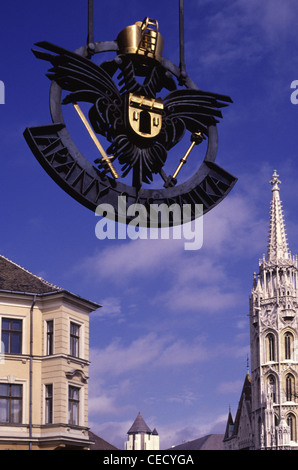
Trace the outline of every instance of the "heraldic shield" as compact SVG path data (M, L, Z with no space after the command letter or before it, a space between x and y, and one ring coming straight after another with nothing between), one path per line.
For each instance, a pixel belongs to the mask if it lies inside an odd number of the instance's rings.
M132 130L141 137L146 139L156 137L160 133L162 126L162 122L163 102L161 98L151 98L144 96L131 93L130 92L128 100L128 121Z

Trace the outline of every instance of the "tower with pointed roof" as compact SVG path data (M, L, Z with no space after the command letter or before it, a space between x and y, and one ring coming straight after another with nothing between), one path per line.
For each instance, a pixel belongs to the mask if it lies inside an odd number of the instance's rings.
M134 422L130 428L127 433L128 435L127 441L125 443L125 450L159 450L159 436L155 427L152 432L144 420L140 412L139 412Z
M251 374L247 373L246 386L250 382L250 390L246 387L246 417L238 407L235 423L229 415L224 443L227 449L288 449L298 447L297 427L298 423L298 323L297 256L292 256L288 247L285 225L280 197L280 184L279 175L274 171L271 181L272 189L272 198L270 212L270 223L267 255L259 261L259 273L254 275L253 285L250 298L250 334ZM245 439L241 439L240 430L245 428L250 430Z

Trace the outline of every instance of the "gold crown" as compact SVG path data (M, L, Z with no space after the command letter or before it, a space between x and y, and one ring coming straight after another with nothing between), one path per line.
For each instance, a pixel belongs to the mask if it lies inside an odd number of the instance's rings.
M158 22L147 17L141 22L137 22L133 25L124 28L118 35L117 40L120 53L129 54L136 54L145 55L160 61L162 57L162 53L164 45L164 41L162 36L158 31Z

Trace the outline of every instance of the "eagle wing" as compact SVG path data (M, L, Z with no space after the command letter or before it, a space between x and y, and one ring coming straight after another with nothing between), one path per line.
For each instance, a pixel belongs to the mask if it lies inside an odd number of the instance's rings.
M76 53L45 41L34 44L48 51L32 50L36 57L50 62L53 66L46 75L50 80L54 80L62 89L71 92L63 99L62 104L73 103L80 101L92 103L93 105L89 112L89 117L95 131L109 138L111 121L116 127L122 119L122 99L119 90L104 66L99 66L87 58L83 57Z
M220 109L233 102L229 96L193 89L181 89L170 92L164 99L164 105L163 124L159 139L168 151L171 148L179 142L187 129L191 133L200 132L207 137L209 126L217 123L222 116Z

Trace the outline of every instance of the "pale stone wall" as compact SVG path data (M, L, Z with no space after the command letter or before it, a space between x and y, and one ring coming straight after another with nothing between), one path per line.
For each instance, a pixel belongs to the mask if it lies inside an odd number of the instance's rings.
M32 421L33 425L32 434L32 448L53 448L58 446L61 441L71 444L88 442L88 377L89 355L89 314L92 310L86 301L60 293L47 296L37 297L33 310L32 404ZM21 354L1 354L0 361L0 383L14 383L23 385L22 408L22 425L14 426L0 423L0 449L9 448L29 448L27 443L29 434L30 358L30 311L34 296L15 294L4 294L0 293L0 328L2 317L22 319L22 347ZM68 390L69 384L80 388L79 419L79 426L72 427L68 423ZM48 383L53 385L53 424L45 425L45 387ZM79 357L70 357L70 321L80 325L79 343ZM54 321L54 344L53 355L47 356L46 351L47 332L46 328L48 319ZM14 444L10 444L13 438Z

